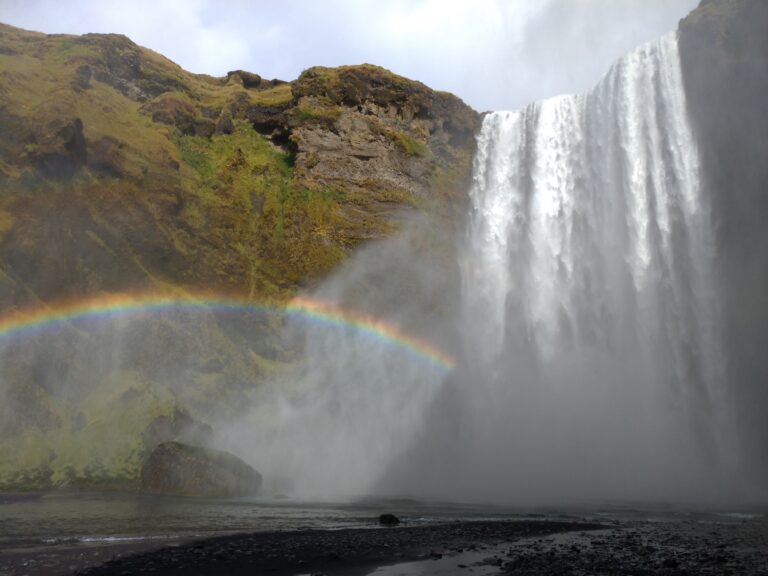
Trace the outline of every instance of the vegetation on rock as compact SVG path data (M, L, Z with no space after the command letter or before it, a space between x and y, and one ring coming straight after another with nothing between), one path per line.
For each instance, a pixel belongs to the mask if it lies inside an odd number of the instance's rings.
M175 442L167 442L157 446L148 457L141 470L141 490L150 493L186 496L231 497L257 495L261 489L262 479L260 474L240 459L228 453Z
M326 276L362 243L392 235L413 214L430 214L444 233L425 232L422 246L449 262L450 232L463 208L479 116L458 99L372 65L309 69L293 82L266 80L248 71L232 71L224 78L190 74L165 58L117 34L43 35L0 24L0 310L7 312L105 292L198 290L235 293L260 301L280 303ZM179 417L204 426L209 413L234 410L266 374L290 367L291 356L278 337L279 318L249 317L223 322L213 316L145 318L122 329L121 358L102 359L105 336L97 326L71 326L63 334L46 334L4 344L0 354L0 488L99 487L136 488L141 464L157 443L157 429L167 430L162 441L184 439L187 427L171 425Z

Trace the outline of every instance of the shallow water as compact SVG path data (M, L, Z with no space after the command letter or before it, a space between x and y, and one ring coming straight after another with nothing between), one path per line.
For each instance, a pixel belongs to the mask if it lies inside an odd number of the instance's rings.
M665 506L634 507L621 505L537 509L500 507L405 500L361 500L350 502L308 502L266 499L198 499L132 494L67 494L53 493L28 496L0 496L0 550L42 548L187 539L241 532L312 529L378 528L378 515L385 512L394 513L408 526L464 520L499 519L584 519L605 522L624 519L655 520L661 521L686 518L721 520L728 516L736 522L748 513L750 518L763 517L766 510L693 512Z
M378 567L366 576L417 576L421 575L442 576L463 576L467 574L467 568L473 576L480 576L499 573L501 563L497 563L505 554L505 546L487 547L482 550L455 552L433 556L427 559L410 562L399 563Z
M45 494L28 497L0 497L0 551L12 549L172 540L245 532L310 529L329 529L378 527L378 515L387 511L401 517L405 526L457 520L504 518L527 515L521 511L455 504L427 503L402 500L371 500L352 502L301 502L297 501L247 498L239 499L198 499L132 494Z

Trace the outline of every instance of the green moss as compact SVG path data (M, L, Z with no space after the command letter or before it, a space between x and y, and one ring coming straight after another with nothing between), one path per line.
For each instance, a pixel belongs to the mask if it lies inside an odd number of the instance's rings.
M374 116L367 116L366 120L372 132L379 134L394 142L397 147L407 155L427 159L432 158L432 153L427 144L402 131L395 128L385 123L380 119Z
M457 154L452 163L445 167L435 165L429 179L430 187L434 191L436 200L446 199L447 198L457 200L465 195L468 186L471 173L472 155L467 151L462 153Z
M99 56L99 51L97 47L79 42L76 36L62 36L49 38L48 43L51 44L46 55L57 63L70 65L84 61L90 61L97 60Z
M7 211L0 207L0 238L8 232L13 226L13 216Z
M334 231L341 219L339 208L341 192L327 188L312 190L294 182L291 159L253 130L246 121L236 119L234 133L227 135L217 135L209 139L193 136L178 136L177 143L179 154L188 170L182 170L187 196L183 214L189 225L198 229L206 227L225 231L221 240L228 249L228 258L222 259L220 252L210 265L218 271L229 264L237 267L245 277L249 293L283 297L288 296L293 286L304 278L318 275L328 270L345 256Z
M209 147L202 138L191 136L180 136L177 141L177 146L182 160L191 167L202 177L209 177L213 175L213 168L210 161Z
M300 122L309 122L313 121L318 122L329 122L331 123L338 119L341 113L340 107L332 107L299 105L291 111L292 115Z
M268 89L256 91L248 91L248 99L254 104L264 106L283 106L288 104L293 100L293 96L290 84L286 83Z
M402 77L384 68L369 64L334 67L334 68L317 66L304 70L296 82L294 93L300 95L324 96L334 103L338 103L344 86L361 82L367 85L390 86L397 90L410 90L416 88L423 88L422 84Z
M426 158L431 156L431 152L425 143L418 141L404 133L396 130L391 130L390 134L396 143L404 152L410 156L414 156L422 158Z
M250 351L251 358L256 365L265 373L276 373L281 372L291 367L290 363L281 362L271 359L259 354L254 351Z

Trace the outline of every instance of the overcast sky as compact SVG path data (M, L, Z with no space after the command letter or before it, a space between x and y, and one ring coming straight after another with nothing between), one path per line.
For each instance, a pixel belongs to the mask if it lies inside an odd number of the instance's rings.
M161 53L188 70L220 76L233 69L246 69L268 78L295 79L302 70L313 65L333 66L366 62L377 64L441 90L452 91L478 110L515 109L534 99L589 89L605 72L612 61L631 48L677 27L677 21L698 4L696 0L145 0L0 0L0 21L20 27L50 33L116 32L125 34L137 43Z

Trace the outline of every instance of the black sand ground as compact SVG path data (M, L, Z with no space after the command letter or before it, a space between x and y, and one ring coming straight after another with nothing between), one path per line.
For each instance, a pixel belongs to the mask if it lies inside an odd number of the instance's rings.
M80 576L126 576L139 574L198 575L321 574L349 576L366 574L381 566L418 560L423 562L397 570L407 574L507 574L535 576L552 575L663 575L667 576L720 575L768 575L768 524L764 521L719 521L705 520L652 522L634 520L597 525L583 522L517 521L460 522L430 526L361 529L292 531L235 535L177 544L152 550L124 547L118 551L122 556L106 561L119 549L99 548L100 557L82 556L83 550L63 552L56 565L39 563L40 557L7 556L0 559L0 576L23 575L53 576L76 573Z

